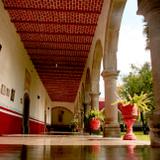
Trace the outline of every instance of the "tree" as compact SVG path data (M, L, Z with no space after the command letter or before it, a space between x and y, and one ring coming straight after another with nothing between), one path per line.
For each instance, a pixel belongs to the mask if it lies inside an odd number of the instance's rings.
M144 49L149 50L150 48L150 39L149 30L149 26L146 20L144 18L144 22L143 20L144 24L143 34L145 35L146 39L146 48Z
M140 95L143 91L143 93L147 93L150 97L151 103L150 102L149 106L152 111L154 108L153 88L153 84L152 77L151 67L149 63L145 63L142 67L138 67L132 64L131 67L131 72L127 75L122 78L122 85L118 91L121 96L127 98L127 95L130 94L132 96L134 96L134 94ZM141 112L141 119L143 127L144 134L146 131L146 129L147 121L146 121L148 113Z

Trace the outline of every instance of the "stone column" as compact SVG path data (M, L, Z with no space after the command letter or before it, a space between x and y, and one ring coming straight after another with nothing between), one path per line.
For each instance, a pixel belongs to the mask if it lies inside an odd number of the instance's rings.
M100 93L99 92L95 93L97 92L92 92L90 93L91 101L91 109L95 109L99 110L99 97Z
M116 102L117 98L116 93L116 88L118 72L116 70L115 72L109 71L104 70L102 74L103 78L104 78L105 92L105 117L104 132L104 137L120 137L120 127L118 121L118 112L117 105L113 103Z
M160 146L160 133L159 135L160 129L160 1L158 0L154 0L150 1L146 0L139 0L138 3L138 14L140 14L144 16L148 24L149 30L150 46L152 67L153 81L153 87L155 99L155 110L152 117L151 117L149 125L150 125L150 131L151 145L154 146Z

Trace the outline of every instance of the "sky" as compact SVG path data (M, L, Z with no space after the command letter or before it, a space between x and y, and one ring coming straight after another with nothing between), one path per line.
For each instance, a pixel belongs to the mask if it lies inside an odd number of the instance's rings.
M137 10L137 4L136 0L128 0L126 5L122 19L120 31L119 35L119 39L117 57L117 67L120 72L118 79L118 84L121 84L121 80L122 76L126 75L130 72L130 68L131 64L135 64L137 66L141 66L146 62L150 62L150 55L149 51L146 51L145 48L145 37L143 33L143 17L136 14ZM104 78L100 77L100 91L101 93L100 98L104 99L104 86L103 79Z

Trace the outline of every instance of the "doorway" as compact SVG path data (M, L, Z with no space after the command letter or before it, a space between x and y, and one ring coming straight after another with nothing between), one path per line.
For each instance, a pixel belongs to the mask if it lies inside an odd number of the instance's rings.
M29 132L29 115L30 103L30 99L28 93L25 93L24 96L24 102L23 117L23 134L28 134Z

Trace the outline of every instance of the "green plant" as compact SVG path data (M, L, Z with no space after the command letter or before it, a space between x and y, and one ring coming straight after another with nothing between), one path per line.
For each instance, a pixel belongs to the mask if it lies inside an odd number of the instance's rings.
M99 111L98 109L94 109L90 110L90 111L87 116L86 116L88 120L92 119L93 118L97 118L101 121L104 121L104 116L103 111Z
M141 113L142 112L147 112L151 111L150 107L149 103L150 105L150 98L148 94L146 93L141 92L141 93L140 95L134 94L132 97L128 92L125 97L119 97L119 100L115 103L122 104L123 104L124 108L127 104L131 104L137 106Z
M78 128L78 118L75 118L75 117L71 120L70 125L70 129L71 127L72 131L76 131Z

